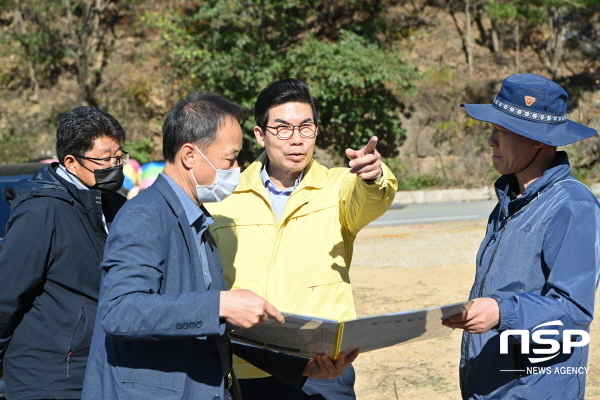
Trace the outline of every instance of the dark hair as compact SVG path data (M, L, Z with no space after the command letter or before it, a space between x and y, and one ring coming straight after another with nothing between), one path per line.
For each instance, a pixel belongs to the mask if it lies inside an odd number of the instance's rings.
M109 136L116 140L119 144L123 144L126 139L125 131L117 120L102 109L90 106L81 106L73 109L63 115L58 124L56 138L56 152L60 164L64 164L64 158L68 155L79 154L81 155L94 148L94 141L98 138L104 136Z
M194 143L204 149L213 142L219 129L225 122L228 117L240 122L246 117L246 111L239 105L219 95L208 93L201 94L193 92L184 99L179 101L169 112L165 118L162 130L163 138L163 156L166 162L174 162L176 154L185 143Z
M254 113L256 125L263 129L265 128L268 122L268 111L273 107L282 104L293 102L305 103L310 105L312 109L314 122L318 124L318 117L317 100L310 93L308 86L301 80L291 78L288 78L273 82L261 91L255 103Z

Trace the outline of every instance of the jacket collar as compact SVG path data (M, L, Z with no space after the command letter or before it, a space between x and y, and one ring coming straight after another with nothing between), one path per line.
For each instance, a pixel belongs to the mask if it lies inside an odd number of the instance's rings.
M182 215L187 222L187 217L184 208L176 194L165 177L159 174L156 179L152 184L151 187L153 187L161 193L171 208L174 214L181 219Z
M156 189L165 199L167 203L178 220L188 251L188 255L194 267L193 271L203 271L202 262L197 250L198 243L197 239L193 234L192 228L184 207L179 198L165 176L161 173L157 177L149 189ZM204 282L206 291L210 288L217 290L222 290L227 287L223 279L223 274L217 272L211 275L213 283L218 282L213 286L210 281L205 280L202 274L197 278L197 282ZM211 266L220 270L221 267L220 262L214 241L209 233L206 229L205 233L211 250L207 252L207 256L213 259L213 263L219 264ZM201 209L205 216L211 217L209 213L203 205ZM192 284L196 291L196 279ZM212 268L209 264L208 269Z
M240 182L235 191L234 192L241 192L253 190L259 192L266 192L260 176L260 173L267 158L266 150L241 174ZM305 188L314 188L319 189L325 186L327 182L327 169L313 159L311 159L304 171L304 176L294 192L298 191Z
M191 225L184 207L179 198L165 177L164 177L162 173L157 176L151 187L153 187L160 192L167 202L171 208L174 214L177 215L182 224L190 226ZM206 208L205 208L203 204L200 208L201 212L208 218L213 218Z
M524 192L520 197L516 198L511 194L518 189L518 183L514 174L506 175L501 176L495 183L496 194L499 200L502 212L506 218L522 208L547 189L551 187L557 182L569 175L571 170L567 153L563 151L558 151L551 167L543 173L541 177L537 179L526 188Z
M71 204L78 204L85 210L85 214L90 222L94 231L106 233L102 220L104 214L106 226L109 227L116 213L125 201L125 197L118 193L102 194L99 190L89 189L80 189L76 186L59 175L56 171L59 165L55 162L42 168L33 178L6 185L3 195L6 203L10 205L12 210L28 200L37 197L49 197L62 200Z
M34 197L50 197L60 199L69 202L75 201L81 204L87 209L94 208L101 193L97 190L85 190L79 189L74 185L63 178L55 171L59 164L55 162L44 167L31 178L14 183L7 184L3 194L5 202L13 207L22 202Z

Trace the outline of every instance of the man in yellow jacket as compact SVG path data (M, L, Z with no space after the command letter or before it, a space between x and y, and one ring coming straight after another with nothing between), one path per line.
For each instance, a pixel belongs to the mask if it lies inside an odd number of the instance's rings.
M296 79L284 79L272 83L260 93L255 105L255 138L266 151L242 173L240 182L232 195L222 202L206 204L215 221L210 229L219 249L226 280L233 289L249 289L266 299L282 311L337 320L352 319L356 317L349 275L354 240L361 229L384 213L392 203L397 187L397 181L391 172L381 161L381 156L376 150L377 137L372 137L364 148L359 150L347 149L346 154L350 159L349 168L326 168L312 158L318 129L318 113L315 100L305 83ZM301 391L286 386L262 371L236 358L234 365L245 400L317 399L338 400L354 399L354 370L349 366L341 377L329 381L309 378Z

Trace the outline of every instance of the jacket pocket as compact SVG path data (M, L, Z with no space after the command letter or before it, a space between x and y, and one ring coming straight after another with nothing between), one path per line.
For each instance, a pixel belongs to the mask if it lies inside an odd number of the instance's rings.
M69 340L69 344L66 357L67 377L69 377L69 369L71 361L71 357L81 346L86 336L87 328L88 321L85 307L81 307L80 313L79 314L75 321L74 327Z
M348 277L348 271L346 267L340 266L339 271L330 267L318 269L310 269L299 275L299 280L296 295L297 303L295 307L297 313L317 316L336 320L340 319L355 318L354 303L351 288Z
M334 197L335 202L330 200L331 201L310 201L306 204L302 205L292 216L292 219L297 218L304 217L308 215L325 212L332 212L336 214L340 213L338 210L339 208L338 199Z
M172 399L181 399L181 389L185 383L182 379L182 373L172 372L168 373L164 371L145 369L121 367L117 367L118 379L124 394L126 394L132 398L149 398Z
M315 273L310 274L306 273L301 274L300 281L302 286L306 288L312 289L314 292L314 288L342 282L343 280L341 276L322 276L322 270L321 272L321 276L319 276ZM312 272L311 270L306 272Z
M201 382L200 375L205 379L217 377L223 379L222 371L207 371L204 362L204 350L211 348L205 340L185 339L175 339L160 341L122 341L114 340L110 342L109 361L116 374L116 380L119 392L124 394L118 398L129 399L181 399L183 394L186 390L186 379L190 380L187 384L192 385L189 390L194 391L193 387ZM214 360L210 354L206 354L207 359ZM214 386L218 386L218 380Z
M334 263L333 265L329 265L319 268L313 268L302 271L298 276L299 284L306 288L310 288L344 282L349 283L349 272L347 266Z

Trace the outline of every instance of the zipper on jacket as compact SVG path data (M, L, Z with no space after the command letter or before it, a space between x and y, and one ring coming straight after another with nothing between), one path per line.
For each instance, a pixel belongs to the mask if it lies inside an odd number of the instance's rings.
M487 243L485 249L483 249L479 258L477 261L477 266L481 266L482 265L482 261L484 258L485 254L486 254L489 247L491 245L494 243L495 243L498 232L493 232L493 233Z
M492 269L493 261L499 247L500 243L498 243L494 249L489 262L489 267L486 271L481 281L480 287L477 296L478 299L483 293L484 284L491 269ZM506 226L508 221L508 219L502 222L498 232L495 232L488 245L496 241L500 242L502 236L505 231ZM484 252L483 251L480 260L480 264L483 260ZM498 237L496 240L496 235Z
M67 355L66 363L67 369L67 378L71 377L70 376L69 371L70 361L71 355L74 353L71 351L69 351Z
M529 205L538 200L541 194L545 192L541 192L528 203L523 207L513 214L507 217L500 225L498 231L493 234L488 245L494 240L495 242L497 235L500 242L502 236L505 231L506 226L509 220L523 211L529 207ZM477 298L481 297L486 279L492 267L493 261L499 246L499 243L495 248L490 259L489 263L489 267L485 273L481 281L480 287L478 293ZM461 383L461 393L462 391L462 387L464 387L464 379L466 379L467 366L467 362L469 354L469 349L470 339L472 334L468 334L465 346L465 372L463 380ZM484 249L478 262L479 264L482 262L485 251ZM553 187L554 185L550 186Z
M87 329L87 318L85 318L85 309L86 308L82 307L79 316L78 320L70 340L69 347L67 354L66 360L66 366L67 378L70 377L69 373L69 369L72 355L77 349L85 337L85 333ZM73 341L77 332L79 328L82 319L84 323L83 332L81 336L75 345L73 345Z
M499 242L494 249L490 259L489 266L484 275L481 281L480 287L476 298L481 297L483 290L484 284L489 273L492 267L493 262L494 258L499 246ZM504 232L506 225L510 217L503 221L500 225L498 231L494 232L488 243L486 247L495 242L500 240ZM463 382L461 382L461 392L464 385L464 380L466 379L468 366L467 367L468 362L470 346L470 341L472 334L468 333L465 344L465 372L463 375ZM481 266L487 247L482 253L478 264Z
M309 203L308 200L297 207L289 213L289 215L285 216L285 206L282 215L282 220L277 220L273 209L269 201L269 205L273 214L273 218L275 222L276 236L269 262L267 267L270 272L273 268L276 262L279 249L282 239L284 227L287 226L291 216L299 209ZM269 298L269 279L267 278L265 286L265 298ZM267 277L270 276L271 274L267 272Z

